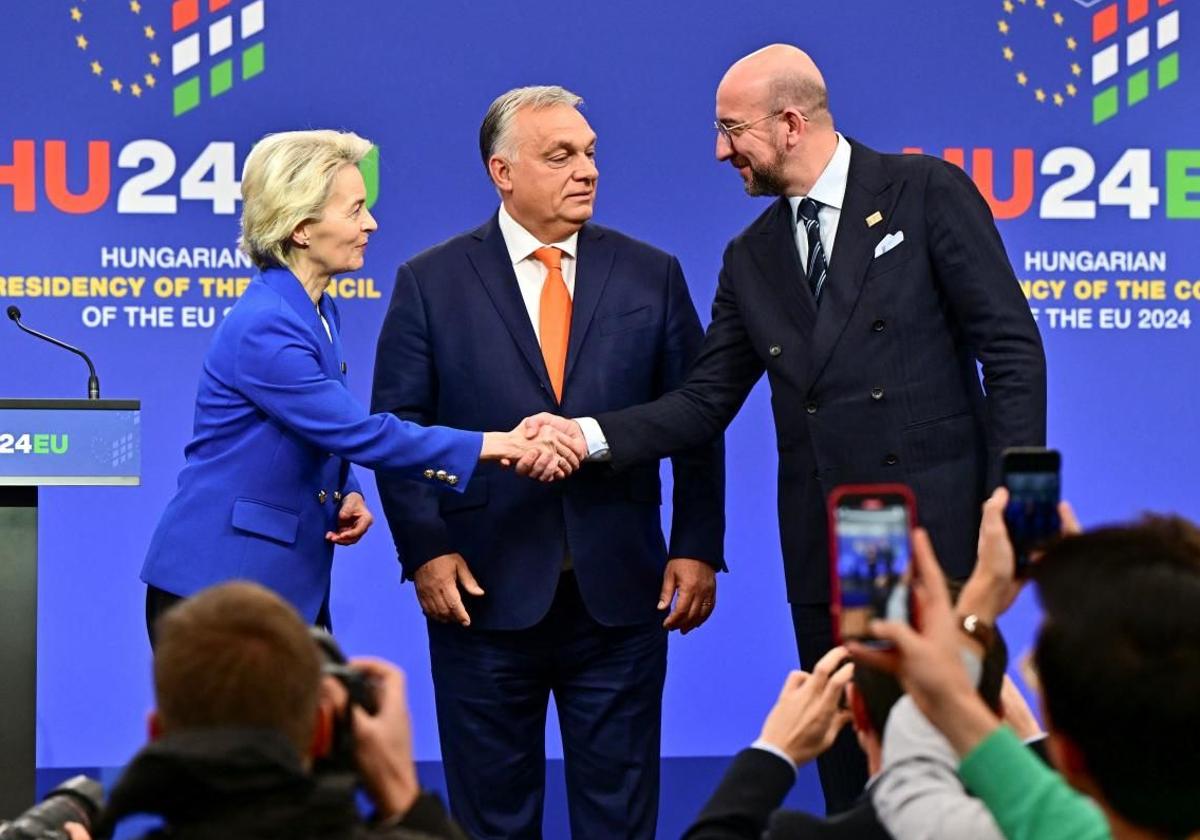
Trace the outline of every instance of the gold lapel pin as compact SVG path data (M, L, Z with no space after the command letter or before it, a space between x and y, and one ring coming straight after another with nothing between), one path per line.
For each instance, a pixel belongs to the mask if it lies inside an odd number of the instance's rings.
M872 227L881 222L883 219L882 213L878 211L874 211L871 215L867 216L865 220L868 227Z

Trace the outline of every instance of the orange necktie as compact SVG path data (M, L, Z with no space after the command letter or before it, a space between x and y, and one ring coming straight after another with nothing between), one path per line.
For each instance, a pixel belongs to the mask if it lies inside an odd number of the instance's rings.
M542 353L556 398L561 403L572 312L572 302L561 269L562 250L554 247L544 247L536 250L533 256L545 265L547 271L540 297L539 336Z

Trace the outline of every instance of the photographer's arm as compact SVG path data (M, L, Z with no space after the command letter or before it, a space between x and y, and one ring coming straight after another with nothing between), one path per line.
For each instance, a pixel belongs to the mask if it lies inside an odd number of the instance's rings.
M376 810L375 821L379 827L405 826L445 840L465 840L465 835L446 813L435 796L421 793L412 752L411 722L407 705L404 675L398 668L382 660L356 657L350 664L368 675L374 683L379 710L373 717L358 707L352 709L356 760L363 785Z

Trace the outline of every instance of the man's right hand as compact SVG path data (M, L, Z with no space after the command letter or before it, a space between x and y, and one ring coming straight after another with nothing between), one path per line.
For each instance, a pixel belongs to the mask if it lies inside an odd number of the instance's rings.
M983 702L963 663L961 652L966 640L952 606L944 577L927 532L918 527L911 534L913 579L912 590L920 629L903 622L874 620L869 627L871 635L892 645L887 649L880 649L853 642L848 646L857 663L895 674L926 718L944 734L960 756L964 756L987 737L1001 722Z
M376 808L378 818L384 820L407 815L420 792L413 755L411 722L407 704L404 675L397 667L385 661L371 658L353 658L349 664L368 675L374 685L378 707L376 715L368 715L361 707L353 706L353 728L355 744L355 758L364 787Z
M471 619L464 605L459 587L474 596L482 596L484 591L475 579L461 554L452 553L435 557L418 568L413 577L422 611L431 619L445 623L455 622L465 627L470 625Z

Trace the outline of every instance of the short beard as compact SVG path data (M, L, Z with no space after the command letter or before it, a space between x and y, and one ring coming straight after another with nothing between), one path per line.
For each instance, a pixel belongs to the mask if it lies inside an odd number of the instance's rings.
M782 166L776 162L766 168L760 169L751 166L750 178L745 182L745 192L751 196L779 196L784 194L786 188L782 175Z
M786 190L783 172L783 155L781 150L777 150L774 159L760 168L750 164L750 177L746 181L744 185L746 193L750 196L779 196L784 194Z

